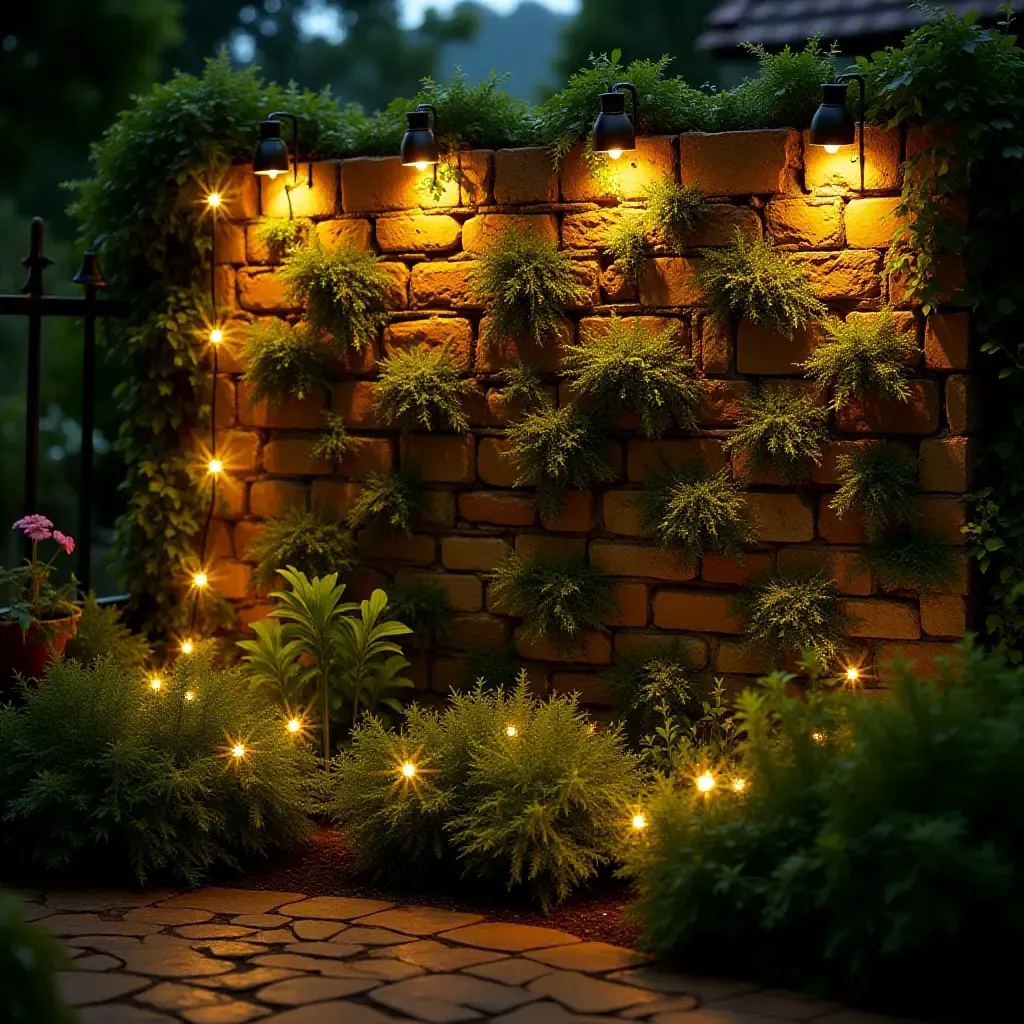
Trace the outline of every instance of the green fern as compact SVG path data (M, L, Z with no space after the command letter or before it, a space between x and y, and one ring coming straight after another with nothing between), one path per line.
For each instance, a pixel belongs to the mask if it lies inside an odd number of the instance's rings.
M322 512L304 510L293 506L282 517L268 520L249 546L245 554L248 559L257 561L251 580L254 586L266 586L274 583L281 568L293 566L310 576L325 576L330 573L347 573L354 567L354 555L351 537L341 521Z
M646 255L646 234L643 216L638 214L624 215L609 234L608 253L613 256L615 264L627 279L638 283L643 273Z
M686 247L694 231L710 217L713 208L698 184L681 186L669 173L647 186L647 217L649 226L677 251Z
M426 508L427 499L418 475L410 469L369 474L355 501L347 519L350 530L365 528L387 533L400 533L411 535L413 525Z
M90 594L83 604L75 635L69 640L65 649L65 658L77 660L86 667L90 666L101 658L109 657L123 667L141 671L152 657L152 648L145 636L133 633L121 620L120 610L114 605L99 605L94 595Z
M917 495L917 462L912 452L904 445L889 440L854 446L851 453L840 456L837 462L840 485L830 504L840 518L858 513L862 516L868 538L874 540L892 523L908 524L918 518Z
M506 408L516 408L522 411L535 410L543 404L547 397L539 372L534 366L517 360L502 371L502 398Z
M424 580L397 582L391 593L388 610L391 616L407 625L412 631L414 641L421 650L427 650L440 638L450 635L453 629L452 608L446 591L439 584Z
M325 348L315 341L308 329L295 327L279 318L255 322L249 329L246 343L242 353L242 360L246 367L242 379L253 386L249 403L255 404L264 399L273 404L292 396L299 398L324 390L329 386L325 365Z
M692 360L685 355L675 328L671 326L653 332L641 318L631 318L627 323L613 315L607 323L607 330L587 332L579 344L567 347L562 362L563 375L574 393L590 404L598 415L614 420L623 412L635 414L646 437L658 437L675 424L686 431L696 429L695 410L702 396L703 386Z
M802 367L819 384L832 390L832 407L838 410L871 392L883 400L906 401L910 396L908 360L917 352L914 340L898 329L892 309L885 309L870 318L854 316L845 321L833 316L823 319L822 324L830 339L819 344Z
M463 400L475 390L474 382L461 376L458 368L448 356L446 346L432 351L416 348L397 352L382 361L376 395L377 408L384 419L408 429L416 427L432 430L446 424L459 433L468 431L469 423L463 408Z
M268 248L271 261L279 260L290 253L292 249L301 244L309 231L311 222L303 218L296 219L280 217L281 218L269 218L258 223L256 232L257 240Z
M312 453L313 459L327 462L337 466L341 464L347 456L355 452L360 447L362 440L349 434L346 427L343 414L324 410L326 429L318 435L313 444Z
M860 560L862 567L870 571L881 586L888 590L907 589L925 590L948 583L955 570L951 549L935 536L911 527L888 534L872 543Z

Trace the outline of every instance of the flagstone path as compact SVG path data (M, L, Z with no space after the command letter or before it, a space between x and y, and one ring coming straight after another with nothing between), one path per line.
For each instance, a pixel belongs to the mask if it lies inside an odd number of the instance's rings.
M26 916L60 937L73 961L59 981L66 1000L77 1009L81 1024L245 1024L382 1024L487 1020L512 1024L606 1024L610 1021L637 1021L652 1024L779 1024L798 1021L819 1024L882 1024L893 1019L858 1012L799 994L734 981L667 972L633 950L581 939L553 929L487 920L480 915L358 898L308 897L298 893L206 888L191 893L87 891L26 893Z

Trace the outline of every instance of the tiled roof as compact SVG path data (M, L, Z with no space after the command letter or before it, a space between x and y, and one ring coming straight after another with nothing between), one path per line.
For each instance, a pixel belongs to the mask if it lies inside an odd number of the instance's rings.
M697 49L719 51L728 50L745 41L763 44L771 48L787 43L800 43L819 31L826 42L839 39L848 53L855 49L857 40L902 35L925 20L925 11L909 5L909 0L726 0L712 10L706 20L708 28L697 40ZM942 6L962 15L974 8L984 17L996 16L1001 0L973 0L958 2L946 1Z

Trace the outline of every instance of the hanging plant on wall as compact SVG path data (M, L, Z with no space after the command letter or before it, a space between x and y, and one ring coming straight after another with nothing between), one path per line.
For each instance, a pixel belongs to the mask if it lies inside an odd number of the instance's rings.
M646 230L643 215L634 213L624 215L611 231L609 236L608 251L614 260L614 264L627 279L638 284L644 269L646 254Z
M463 376L448 354L445 346L431 351L419 348L396 352L382 361L376 392L376 406L383 419L404 429L420 428L430 430L447 426L461 434L469 429L469 422L464 410L464 402L476 389L475 382Z
M242 361L246 368L241 379L252 386L249 403L255 404L265 399L273 405L288 397L304 398L308 395L324 391L330 386L325 367L327 348L315 340L307 326L294 326L283 320L274 318L255 322L248 329L246 342L242 352Z
M351 536L340 520L325 513L292 507L283 516L265 521L245 552L247 558L257 562L251 581L254 587L269 586L277 580L279 570L291 566L311 577L324 577L331 573L344 574L354 567L354 554Z
M915 526L906 526L887 533L874 541L864 553L860 561L861 566L870 572L882 587L888 590L906 589L927 590L949 583L954 573L954 564L951 550L937 537Z
M347 521L350 529L367 528L378 532L411 534L413 525L426 508L426 496L419 477L411 468L370 474L363 485L349 514Z
M345 458L359 449L364 439L350 435L346 428L343 414L324 410L325 428L313 443L312 456L314 460L322 460L339 467Z
M839 488L829 505L842 520L853 514L861 515L869 541L877 539L891 523L908 524L920 517L917 502L917 459L906 445L887 440L857 445L837 459Z
M695 230L710 218L713 208L698 184L690 185L681 185L669 174L647 185L647 227L677 251L685 248Z
M276 217L265 219L258 224L256 231L257 241L267 248L268 262L278 262L307 239L312 223L304 218L294 218Z

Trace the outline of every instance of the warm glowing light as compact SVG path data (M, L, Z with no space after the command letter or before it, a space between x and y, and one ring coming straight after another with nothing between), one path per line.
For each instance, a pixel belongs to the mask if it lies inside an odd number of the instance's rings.
M407 761L402 764L401 770L404 778L411 778L415 776L416 772L416 766L411 762Z
M413 166L419 171L425 171L429 165L427 161L416 161Z
M298 733L301 729L301 721L297 718L290 718L287 723L287 728L288 732L293 734Z
M267 170L269 171L260 172L264 174L272 181L277 177L280 172L277 170Z
M232 756L237 759L240 759L244 757L246 752L244 745L240 743L233 745L232 752Z
M813 741L820 744L824 742L825 737L823 733L819 731L815 731L810 735Z
M209 461L207 468L209 473L213 475L219 475L224 469L222 460L214 458Z
M851 666L846 669L845 676L847 682L854 684L858 682L860 677L859 669L855 666Z
M617 160L621 157L623 150L619 149L611 149L607 151L608 157L613 160Z
M158 677L153 677L150 681L150 688L154 691L159 691L162 686L162 680Z
M506 735L511 738L517 736L517 728L513 725L509 724L506 728Z
M696 779L696 785L698 790L703 793L707 793L711 791L716 784L715 780L710 772L705 772Z
M220 192L212 192L207 197L206 202L209 207L213 208L217 208L221 205L222 199Z
M596 728L595 723L588 723L587 730L587 734L591 736L595 734Z
M647 822L645 817L642 813L633 814L632 821L632 825L633 829L639 831L646 828Z
M209 340L212 344L217 345L224 341L224 333L222 329L218 328L212 328L209 335Z
M746 780L742 778L735 778L732 783L732 788L735 792L740 793L744 792L747 786Z
M205 588L209 582L207 573L201 571L194 574L192 580L194 586L199 589Z
M193 691L186 691L184 695L185 702L190 702L194 701L195 695Z
M194 645L191 639L185 639L180 646L181 653L185 655L190 655L194 650Z
M828 144L823 147L826 153L833 154L837 153L840 147L839 145L832 144Z

